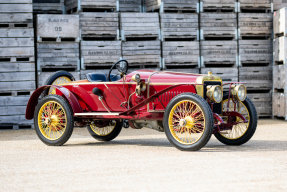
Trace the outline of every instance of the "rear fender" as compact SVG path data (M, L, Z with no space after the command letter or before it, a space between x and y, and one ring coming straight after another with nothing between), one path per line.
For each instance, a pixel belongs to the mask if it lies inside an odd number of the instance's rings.
M82 111L82 109L75 95L66 88L60 86L54 85L47 85L40 87L34 91L29 100L26 109L26 113L25 115L26 119L30 120L33 119L36 105L37 105L39 96L47 89L50 87L52 87L56 89L61 92L63 96L69 103L72 108L74 114L75 113L81 113Z

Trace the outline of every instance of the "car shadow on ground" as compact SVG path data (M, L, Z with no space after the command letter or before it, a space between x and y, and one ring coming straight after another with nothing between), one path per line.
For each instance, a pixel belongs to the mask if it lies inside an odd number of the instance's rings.
M230 146L222 144L215 140L211 140L206 146L201 149L202 152L222 152L239 151L243 152L256 151L287 151L287 141L265 140L252 140L243 145L239 146ZM119 145L134 146L141 146L168 147L173 147L173 146L167 139L161 138L153 138L151 139L136 139L120 140L116 140L108 142L100 142L96 141L93 143L86 143L70 144L66 144L65 146L69 147L86 146L84 145L91 146L115 146Z

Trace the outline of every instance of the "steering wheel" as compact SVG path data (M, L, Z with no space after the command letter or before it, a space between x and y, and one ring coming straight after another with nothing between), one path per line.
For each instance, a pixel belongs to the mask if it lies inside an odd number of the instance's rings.
M108 76L108 80L111 81L118 75L120 75L122 78L125 74L126 76L126 74L128 70L128 63L127 61L123 59L124 60L120 60L118 61L114 64L113 65L109 71ZM116 67L118 71L118 73L112 77L110 77L112 70ZM123 63L123 64L121 67L120 64Z

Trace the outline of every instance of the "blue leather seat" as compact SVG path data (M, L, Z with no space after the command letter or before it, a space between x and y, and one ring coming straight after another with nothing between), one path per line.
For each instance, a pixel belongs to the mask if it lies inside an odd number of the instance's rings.
M108 81L107 74L101 73L90 73L86 74L86 76L89 82L106 82ZM119 81L117 80L121 79L120 75L116 75L116 77L113 76L115 75L113 74L110 75L111 79L113 77L115 77L111 80L114 81Z

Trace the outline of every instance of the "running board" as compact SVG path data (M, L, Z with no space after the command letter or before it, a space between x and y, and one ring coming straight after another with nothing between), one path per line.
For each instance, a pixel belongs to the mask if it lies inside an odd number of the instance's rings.
M112 115L117 116L120 114L118 113L101 113L95 112L92 112L88 113L75 113L74 116L101 116L105 115L110 116Z

